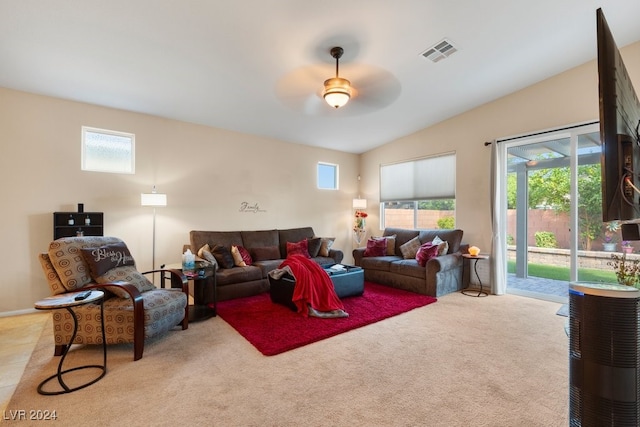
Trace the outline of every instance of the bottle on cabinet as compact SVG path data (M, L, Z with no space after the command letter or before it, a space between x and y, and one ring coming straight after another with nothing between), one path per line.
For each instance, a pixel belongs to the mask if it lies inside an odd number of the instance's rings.
M85 226L86 224L87 226L91 224L91 220L89 216L90 215L87 215L84 222L85 222Z
M74 225L75 221L74 223L74 219L72 215L69 215L68 224L69 225Z

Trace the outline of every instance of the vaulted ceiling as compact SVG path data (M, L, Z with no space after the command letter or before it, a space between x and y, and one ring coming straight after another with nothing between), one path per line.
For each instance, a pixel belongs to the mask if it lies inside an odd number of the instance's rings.
M170 1L146 0L7 0L0 2L0 86L30 92L155 115L298 143L356 153L361 153L518 90L596 58L596 9L601 6L619 47L640 40L640 0L539 0L533 1L477 0L363 0L310 2L298 0L238 1L232 2L192 0ZM328 52L336 45L345 48L340 63L340 76L349 79L357 92L348 104L337 110L326 105L320 96L324 80L335 76L335 61ZM436 63L421 54L445 39L457 51Z

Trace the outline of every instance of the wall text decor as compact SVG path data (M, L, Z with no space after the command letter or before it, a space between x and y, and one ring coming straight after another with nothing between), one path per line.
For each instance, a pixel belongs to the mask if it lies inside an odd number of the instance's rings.
M239 212L246 213L266 213L266 210L262 209L260 209L259 204L256 202L252 204L248 202L241 202Z

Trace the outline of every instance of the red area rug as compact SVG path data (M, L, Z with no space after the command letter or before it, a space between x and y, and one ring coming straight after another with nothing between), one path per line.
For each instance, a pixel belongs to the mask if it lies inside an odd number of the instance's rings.
M365 282L365 293L361 296L349 297L342 300L349 317L323 319L303 316L282 305L272 303L268 293L218 303L218 314L262 353L267 356L274 355L296 348L357 328L436 302L436 298L400 290L368 282Z

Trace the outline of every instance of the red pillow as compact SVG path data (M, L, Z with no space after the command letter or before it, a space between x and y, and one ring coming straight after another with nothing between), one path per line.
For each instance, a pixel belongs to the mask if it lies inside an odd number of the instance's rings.
M238 251L240 254L243 260L247 266L252 265L252 259L250 254L248 250L242 246L237 246Z
M427 261L432 258L436 257L438 253L438 245L434 245L432 242L428 242L421 245L416 255L416 259L419 265L423 267L426 266Z
M308 249L308 243L307 239L302 240L302 241L294 243L288 242L286 243L287 257L294 255L301 255L307 258L311 258Z
M386 248L387 246L386 239L373 239L368 239L366 248L363 255L365 257L371 257L386 256Z

